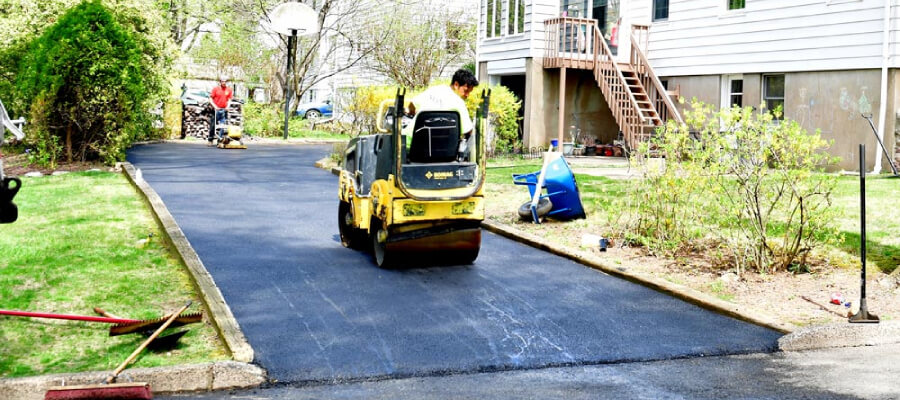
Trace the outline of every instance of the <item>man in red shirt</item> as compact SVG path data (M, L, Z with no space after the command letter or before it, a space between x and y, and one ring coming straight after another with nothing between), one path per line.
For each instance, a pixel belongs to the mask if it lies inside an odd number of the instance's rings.
M214 126L211 131L215 132L215 136L220 140L224 137L224 129L215 129L216 126L225 124L227 117L227 110L229 102L233 95L232 89L227 86L227 79L223 77L219 79L219 85L213 88L210 95L212 105L215 111L214 118ZM210 146L213 142L214 136L211 134L208 139Z

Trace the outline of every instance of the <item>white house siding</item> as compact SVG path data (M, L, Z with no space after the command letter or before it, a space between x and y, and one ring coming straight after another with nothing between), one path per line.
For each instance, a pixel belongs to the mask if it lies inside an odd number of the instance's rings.
M668 76L758 72L820 71L829 70L881 68L882 62L882 50L884 3L880 0L747 0L745 10L725 10L726 0L692 0L670 1L668 21L650 21L651 0L643 0L644 8L633 4L635 22L650 23L649 60L659 75ZM900 41L897 30L893 30L893 41Z
M889 61L890 67L895 68L900 68L900 48L900 4L895 0L889 0L892 4L891 12L890 31L889 44L890 42L890 49L889 53L891 57Z
M545 42L545 35L544 22L548 19L560 16L560 5L558 0L551 1L543 0L535 0L530 2L531 12L525 16L531 19L526 19L526 30L530 20L531 24L531 33L530 56L534 58L542 58L546 47Z
M507 13L503 13L501 26L502 36L487 38L485 16L487 8L487 0L480 0L479 8L478 51L478 62L487 66L487 74L494 75L521 74L525 72L524 59L531 56L530 51L531 40L530 33L534 26L531 16L532 7L531 2L526 1L525 10L525 27L523 33L509 35L506 28L508 21ZM499 0L505 2L509 0Z
M867 143L869 166L880 156L868 123L858 115L864 108L873 111L876 127L879 119L878 108L883 101L888 103L886 132L893 133L899 93L890 92L888 98L882 100L879 91L881 85L880 72L883 62L885 2L880 0L746 0L745 10L725 10L726 1L700 0L670 1L668 21L650 21L652 0L643 0L630 9L637 20L650 25L649 59L657 74L680 88L686 98L697 97L708 103L719 104L721 75L739 73L744 82L743 106L755 106L761 102L762 76L767 73L785 74L785 117L798 121L807 131L820 130L824 138L835 141L829 152L842 158L839 168L852 170L857 168L856 143ZM900 67L897 55L900 36L898 25L900 2L892 0L889 30L889 67ZM885 142L892 147L896 139L887 133Z

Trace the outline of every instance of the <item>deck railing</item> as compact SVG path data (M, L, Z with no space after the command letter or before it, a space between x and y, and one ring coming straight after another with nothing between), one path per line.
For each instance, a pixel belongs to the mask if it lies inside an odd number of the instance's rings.
M596 21L590 19L562 17L545 20L545 44L544 67L551 68L561 68L594 69L594 40Z

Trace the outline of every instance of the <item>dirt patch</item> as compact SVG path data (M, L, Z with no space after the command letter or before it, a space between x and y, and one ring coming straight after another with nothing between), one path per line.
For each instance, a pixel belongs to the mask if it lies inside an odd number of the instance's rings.
M29 165L25 154L3 154L3 166L4 174L8 176L23 176L28 173L33 172L39 172L46 176L58 171L65 172L77 172L95 169L106 171L110 171L114 168L99 163L85 162L60 163L54 168L49 168L36 165Z
M810 273L796 274L785 272L770 274L744 273L739 276L731 269L712 265L701 252L681 255L674 259L652 256L644 248L624 247L615 242L604 252L599 251L599 242L591 240L605 234L597 228L604 225L591 220L597 216L588 216L587 220L564 222L548 221L540 225L519 221L516 211L519 205L527 199L527 191L523 196L521 188L511 188L507 185L487 185L486 217L490 220L505 224L523 232L540 237L557 245L592 255L631 272L666 280L760 313L780 322L798 327L847 321L847 312L857 312L860 295L860 271L856 269L843 269L826 266L815 267ZM867 309L885 320L897 319L900 315L900 284L895 277L883 273L871 265L867 270ZM838 294L851 303L851 307L829 303L833 294Z

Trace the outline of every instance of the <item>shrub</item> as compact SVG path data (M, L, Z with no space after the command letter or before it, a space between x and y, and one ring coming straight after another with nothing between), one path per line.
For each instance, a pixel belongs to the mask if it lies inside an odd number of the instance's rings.
M284 134L284 115L281 106L274 104L263 104L247 102L243 106L244 132L249 135L254 135L262 137L282 138ZM311 138L340 139L340 135L330 135L334 133L339 134L346 133L342 128L346 125L341 123L332 123L318 124L313 127L310 121L298 117L294 117L289 120L289 138Z
M53 137L64 146L68 161L100 159L108 164L123 159L125 149L136 140L147 138L152 135L150 109L159 104L166 83L163 74L170 60L158 39L149 35L150 26L136 10L124 7L115 15L98 0L83 2L69 10L52 26L28 45L28 52L20 61L15 85L19 103L26 109L32 122L31 129L48 135L32 135L33 140L47 140ZM57 155L48 153L49 162L55 162ZM36 143L37 150L53 146Z
M341 107L344 111L345 116L349 120L351 128L350 134L354 135L376 133L376 126L377 116L381 102L395 98L397 87L393 86L364 86L356 89L351 95L346 103ZM414 96L417 92L407 92L406 97L407 101Z
M181 124L183 116L182 103L180 98L175 96L169 96L165 101L163 107L163 129L160 135L165 138L173 138L180 137L182 128Z
M244 104L242 109L244 121L244 131L250 135L257 135L263 137L274 137L283 135L283 112L279 112L277 106L248 102Z
M504 86L495 85L490 87L491 95L489 107L489 114L488 151L492 152L508 153L521 147L521 141L518 128L519 117L518 113L522 104L521 100L516 98L514 94ZM473 90L466 102L470 113L474 119L476 107L481 103L482 89L486 88L486 85L480 85Z
M828 226L836 212L831 206L831 194L837 182L835 176L822 173L822 168L837 161L823 151L829 144L816 132L808 135L795 120L774 121L771 113L756 113L749 107L713 111L712 107L695 101L685 113L685 124L679 125L671 121L652 141L639 145L633 160L640 166L645 178L635 185L629 197L636 215L631 226L632 232L647 239L648 245L659 252L689 246L705 239L719 243L740 273L745 265L759 272L804 269L807 257L814 248L837 238L837 232Z

